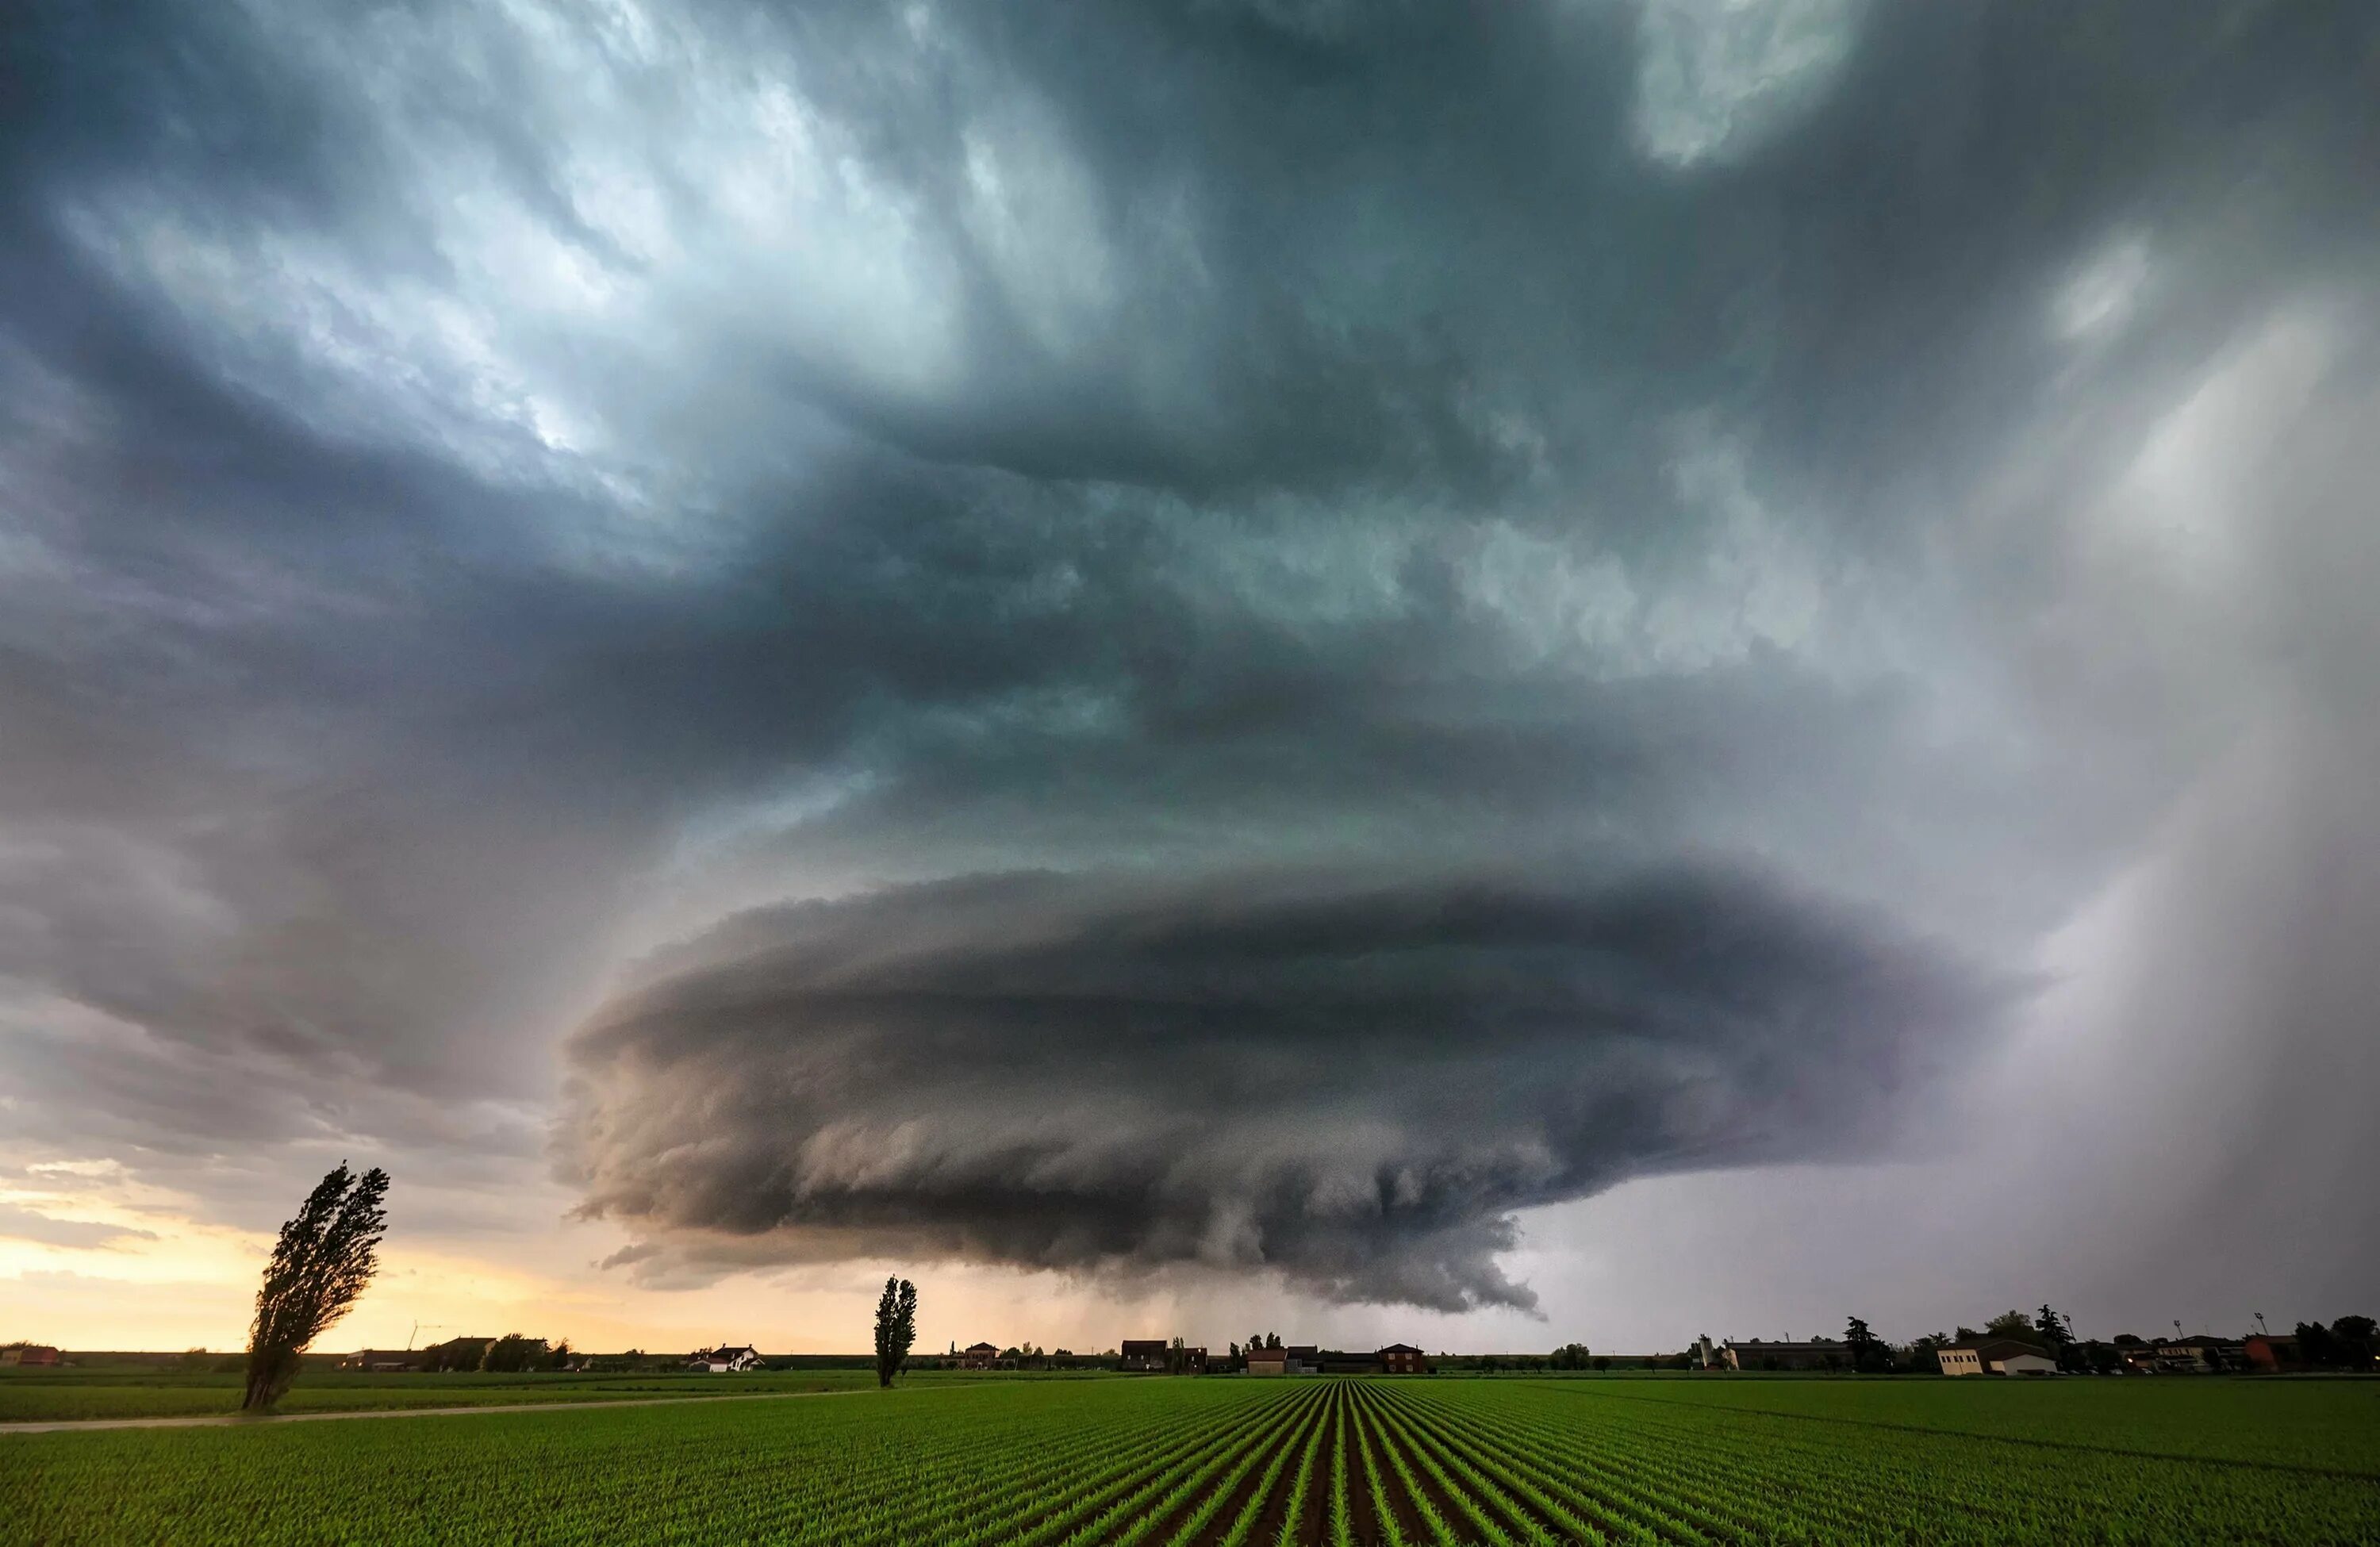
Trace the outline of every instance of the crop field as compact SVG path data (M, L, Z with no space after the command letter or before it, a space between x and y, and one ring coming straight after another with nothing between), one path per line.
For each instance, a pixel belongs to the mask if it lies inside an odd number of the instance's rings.
M815 1370L717 1375L667 1371L613 1374L532 1374L312 1372L302 1377L280 1405L280 1412L294 1413L625 1401L805 1392L854 1391L874 1386L875 1375L866 1370ZM0 1422L201 1416L235 1412L242 1395L243 1377L235 1373L189 1373L128 1370L0 1370ZM908 1379L931 1383L979 1380L981 1376L953 1372L915 1374ZM1037 1374L1028 1379L1071 1378Z
M1160 1379L977 1383L754 1401L210 1429L0 1435L0 1542L697 1542L1129 1544L1701 1542L1787 1541L2380 1541L2380 1382L1815 1382Z

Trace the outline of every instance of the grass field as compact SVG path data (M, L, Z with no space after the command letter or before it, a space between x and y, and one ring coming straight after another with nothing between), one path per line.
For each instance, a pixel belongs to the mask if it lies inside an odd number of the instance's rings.
M2380 1541L2380 1383L2209 1381L1937 1382L1522 1381L1442 1379L988 1381L767 1401L257 1427L0 1435L0 1542L688 1541L1188 1544L1840 1541Z

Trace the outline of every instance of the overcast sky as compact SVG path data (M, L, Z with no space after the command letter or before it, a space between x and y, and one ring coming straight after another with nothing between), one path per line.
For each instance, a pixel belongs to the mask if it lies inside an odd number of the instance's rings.
M1637 1350L1871 1322L1899 1339L2052 1299L2094 1334L2380 1309L2380 11L2344 2L1593 0L1486 5L1203 0L1160 5L35 4L0 21L0 1334L117 1346L236 1342L269 1229L341 1157L393 1172L391 1273L334 1343L395 1340L414 1322L661 1347L722 1335L787 1349L861 1346L871 1274L920 1281L926 1339L1099 1346L1139 1334Z

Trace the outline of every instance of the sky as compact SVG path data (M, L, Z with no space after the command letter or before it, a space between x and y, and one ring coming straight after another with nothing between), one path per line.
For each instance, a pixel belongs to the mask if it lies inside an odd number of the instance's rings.
M0 20L0 1331L80 1347L238 1346L272 1230L341 1159L392 1173L384 1271L330 1346L518 1330L600 1347L857 1350L888 1272L920 1285L920 1341L1104 1348L1129 1335L1654 1352L1712 1336L1835 1334L1855 1314L1897 1340L2051 1301L2089 1335L2371 1314L2380 1299L2380 12L2357 4L1853 0L1204 0L981 6L552 0L34 4Z

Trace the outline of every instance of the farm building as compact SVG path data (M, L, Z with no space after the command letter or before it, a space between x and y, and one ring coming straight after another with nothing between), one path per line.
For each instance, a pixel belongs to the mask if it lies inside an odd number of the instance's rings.
M2049 1372L2057 1368L2044 1348L2012 1338L1978 1338L1948 1344L1936 1351L1939 1367L1944 1375L1966 1375L2037 1372L2026 1364L2013 1370L2002 1368L2010 1361L2028 1358L2040 1361Z
M2242 1350L2248 1367L2259 1370L2275 1372L2302 1370L2306 1367L2299 1339L2290 1334L2256 1334L2246 1339Z
M748 1346L722 1346L716 1348L698 1351L688 1358L688 1367L714 1373L743 1372L761 1368L761 1358L756 1349Z
M1424 1373L1427 1371L1427 1361L1422 1349L1397 1342L1379 1349L1376 1357L1385 1372L1392 1374Z
M408 1350L401 1351L366 1349L358 1351L341 1360L339 1368L343 1370L382 1372L402 1372L417 1370L423 1356Z
M1729 1368L1738 1370L1803 1370L1851 1369L1854 1361L1849 1348L1838 1341L1821 1338L1807 1342L1751 1340L1741 1342L1730 1340L1723 1345L1723 1354Z
M2156 1369L2162 1373L2204 1373L2241 1368L2247 1357L2241 1345L2235 1341L2204 1334L2177 1337L2169 1341L2160 1341L2156 1347Z
M60 1352L55 1346L23 1345L0 1350L0 1365L23 1366L56 1366L60 1361Z
M1147 1372L1205 1373L1208 1351L1202 1346L1188 1346L1160 1339L1127 1340L1121 1342L1118 1367L1120 1370Z
M999 1348L990 1343L979 1342L970 1346L957 1356L963 1369L983 1370L991 1368L999 1356Z

